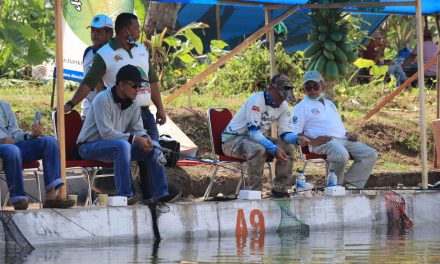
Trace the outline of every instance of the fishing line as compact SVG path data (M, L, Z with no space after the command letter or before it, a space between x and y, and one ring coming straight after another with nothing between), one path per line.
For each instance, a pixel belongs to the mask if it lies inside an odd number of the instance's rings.
M95 234L88 230L84 227L74 221L56 210L50 207L47 208L49 209L67 220L80 228L87 232L93 236L97 236ZM37 198L33 196L26 192L24 192L26 195L33 199L42 204L45 204ZM7 181L1 177L0 178L0 179L7 183ZM8 188L9 192L14 186L11 186L12 187ZM2 209L1 211L3 211Z
M191 160L197 161L205 164L218 166L221 168L235 172L240 172L241 174L241 170L233 168L228 167L215 162L216 161L209 161L202 159L186 155L167 148L155 146L153 147L156 148L160 150L165 153L171 153L179 155ZM374 188L347 188L347 190L353 190L357 191L366 190L375 190L379 191L390 190L425 190L420 187L410 188L406 188L404 189L396 187L376 187ZM318 190L322 191L327 186L323 185L319 186L316 186L310 190ZM366 181L364 180L360 180L358 181L354 181L350 182L346 181L347 184L351 184ZM432 191L436 190L440 191L440 189L433 188L428 190ZM245 176L248 176L247 172L243 172ZM309 191L307 190L303 190L302 192ZM339 186L343 186L340 184L336 185Z

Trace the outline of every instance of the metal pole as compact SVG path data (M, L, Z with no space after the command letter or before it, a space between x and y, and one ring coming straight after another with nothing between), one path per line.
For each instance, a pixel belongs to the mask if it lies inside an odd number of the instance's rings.
M427 156L426 126L425 109L425 102L424 79L424 67L418 67L419 69L418 73L419 99L419 121L421 146L422 178L422 188L427 190L428 186L428 179ZM419 66L423 65L423 19L421 11L421 0L416 0L416 18L417 26L416 24L417 34L417 58Z
M66 181L66 166L65 143L65 134L64 111L64 90L63 67L63 52L62 29L62 5L61 0L55 0L55 26L56 48L56 73L57 95L57 128L59 149L60 153L61 167L61 177L64 183ZM66 185L64 185L60 188L60 192L59 194L60 198L65 199L66 197Z

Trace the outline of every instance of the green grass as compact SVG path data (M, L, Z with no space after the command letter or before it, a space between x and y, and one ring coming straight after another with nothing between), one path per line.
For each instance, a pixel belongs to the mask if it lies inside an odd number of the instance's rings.
M11 106L17 117L18 123L23 130L30 130L36 110L42 111L42 117L41 122L45 130L45 134L53 135L53 130L51 118L51 114L53 110L50 106L51 102L52 84L50 83L45 84L16 80L2 80L0 83L0 96L1 100L8 102ZM73 92L69 90L65 90L64 95L66 101L73 96ZM55 107L56 105L56 94L55 96Z

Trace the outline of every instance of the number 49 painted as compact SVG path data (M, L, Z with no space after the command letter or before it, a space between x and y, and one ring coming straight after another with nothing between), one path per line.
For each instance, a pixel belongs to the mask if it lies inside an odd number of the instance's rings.
M250 213L249 217L249 221L252 227L254 228L254 232L259 231L260 235L264 234L265 230L265 222L263 213L258 209L253 209ZM246 220L244 214L244 210L242 209L238 209L236 223L236 229L235 231L236 237L246 237L247 235L248 230Z

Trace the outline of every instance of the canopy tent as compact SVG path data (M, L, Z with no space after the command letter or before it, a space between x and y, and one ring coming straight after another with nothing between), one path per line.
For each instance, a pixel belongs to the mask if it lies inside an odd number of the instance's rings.
M222 5L220 8L220 27L221 39L229 44L230 49L235 47L241 43L243 39L249 36L265 24L265 16L260 6L246 6ZM176 29L182 27L196 21L208 24L210 27L204 30L203 40L205 48L208 48L211 40L219 38L217 35L216 11L216 5L196 4L184 4L178 13ZM282 21L288 29L287 39L282 41L283 47L287 52L294 52L300 50L304 50L308 44L307 35L310 29L311 21L310 23L309 9L301 9ZM366 23L362 23L361 30L367 30L370 32L374 31L384 20L388 16L385 14L375 14L363 13L359 14ZM271 10L271 17L278 17L284 10Z
M259 38L263 34L271 31L272 27L301 8L338 8L343 7L353 11L369 11L356 7L383 7L374 10L377 12L400 12L410 12L415 9L416 16L418 23L417 29L418 43L418 54L423 54L423 49L420 44L422 41L422 23L421 12L430 14L440 12L440 3L435 0L424 0L421 6L421 0L409 1L384 0L367 2L359 1L352 1L352 3L344 3L321 5L323 4L306 4L308 0L253 0L249 1L217 0L158 0L155 2L175 2L197 4L224 5L235 5L264 7L266 15L266 25L258 30L242 43L199 75L177 90L174 95L169 97L165 101L172 100L208 75L210 73L222 66L226 61L246 48L252 42ZM63 60L61 17L62 0L55 0L56 43L57 97L58 119L58 137L60 146L60 150L62 173L62 177L65 179L64 111L64 88L62 68ZM424 109L424 98L423 67L419 73L419 92L421 117L420 122L421 130L420 128L422 151L422 179L423 187L427 189L427 166L426 143L426 129ZM277 16L274 12L274 19L270 20L271 13L267 11L279 8L288 10ZM66 191L64 186L61 191L61 196L65 197ZM270 41L272 54L273 54L273 37ZM423 64L422 59L423 56L419 56L419 65ZM402 5L408 5L410 9L403 9ZM273 55L271 61L272 69L274 65Z

